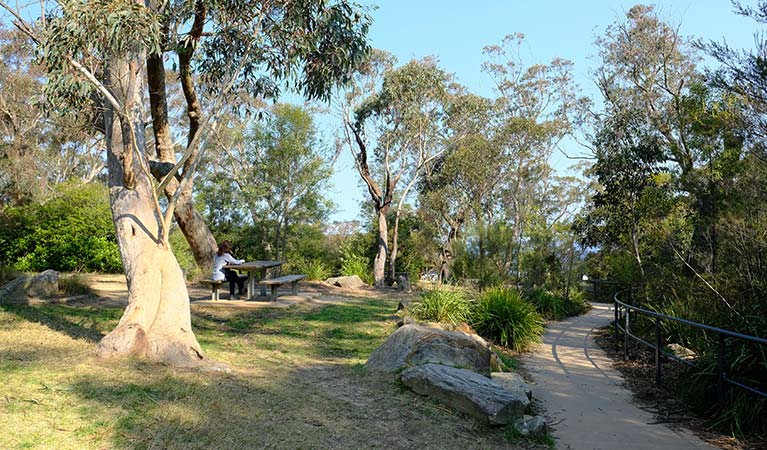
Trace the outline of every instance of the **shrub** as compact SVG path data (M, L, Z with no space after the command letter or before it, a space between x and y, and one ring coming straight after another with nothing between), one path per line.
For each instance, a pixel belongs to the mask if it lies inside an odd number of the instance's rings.
M342 263L340 271L342 276L349 276L358 275L366 284L372 284L373 280L372 274L369 267L370 265L368 258L355 254L347 254L342 257Z
M65 295L75 295L90 294L92 293L87 279L82 274L76 273L67 275L63 275L58 279L59 293Z
M568 317L580 315L586 313L591 307L586 303L585 298L585 294L582 290L574 289L569 292L569 298L566 298L565 301L567 305L568 313Z
M412 306L409 310L410 314L418 320L454 324L468 321L470 314L470 307L468 302L462 293L457 290L449 290L445 288L439 288L422 292L420 301Z
M123 269L116 241L107 187L96 183L82 184L66 183L57 187L54 197L42 204L34 204L6 210L0 228L0 258L20 271L39 271L50 269L61 271L96 271L117 273Z
M179 265L185 273L187 279L192 280L208 277L211 275L209 274L202 274L202 272L197 264L191 249L185 237L179 228L174 227L169 236L169 243Z
M544 329L544 321L531 304L523 300L519 292L511 289L494 289L485 292L476 303L472 316L472 325L478 333L516 351L522 351L530 345L539 341Z
M292 270L306 275L308 280L324 280L331 276L331 271L327 264L321 260L314 258L310 259L302 258L298 258L291 266Z
M528 298L539 314L549 320L561 320L567 317L567 305L564 299L555 295L549 291L539 288L529 293Z
M534 289L528 296L529 300L534 306L537 312L545 318L549 320L562 320L568 317L574 316L582 314L589 309L583 299L584 296L582 292L576 290L571 293L569 298L560 297L549 291L542 289Z

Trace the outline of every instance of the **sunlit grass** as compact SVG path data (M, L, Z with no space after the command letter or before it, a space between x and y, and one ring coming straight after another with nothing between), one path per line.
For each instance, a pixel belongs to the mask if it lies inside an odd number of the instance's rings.
M117 323L122 312L119 308L57 305L0 305L0 377L4 391L0 397L0 449L243 449L270 448L431 448L435 449L510 448L503 432L480 424L397 386L391 379L366 372L362 364L370 354L396 327L390 319L398 300L351 299L344 304L319 307L298 306L285 309L238 310L218 308L193 308L193 327L207 356L231 364L233 374L179 371L133 359L103 361L93 356L94 344Z

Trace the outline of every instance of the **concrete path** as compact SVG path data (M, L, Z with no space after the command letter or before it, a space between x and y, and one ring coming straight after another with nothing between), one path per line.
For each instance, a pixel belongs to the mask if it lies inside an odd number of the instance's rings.
M663 450L716 449L685 430L672 430L663 424L652 424L654 419L652 414L637 407L632 401L631 392L622 387L622 378L619 372L611 368L610 361L593 341L593 333L611 322L613 315L611 306L597 304L588 314L563 321L550 323L543 337L543 343L534 352L523 357L522 362L534 378L533 395L542 402L554 430L553 434L557 441L557 448L579 450Z

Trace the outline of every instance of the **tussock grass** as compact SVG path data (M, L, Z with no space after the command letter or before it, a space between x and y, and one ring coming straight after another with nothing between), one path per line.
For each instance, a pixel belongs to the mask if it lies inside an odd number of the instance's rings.
M93 356L94 343L120 320L121 309L59 305L0 305L0 375L4 391L0 400L0 449L225 449L230 450L268 448L288 449L419 448L427 449L512 448L503 431L483 425L398 387L392 379L368 372L361 363L395 328L388 318L396 308L396 300L355 299L340 305L249 311L194 307L192 325L207 356L230 363L235 369L231 374L179 371L133 359L101 361Z
M470 305L461 290L453 290L443 287L439 287L434 289L428 290L422 292L420 301L411 306L409 310L410 313L416 320L455 324L468 321L471 313Z

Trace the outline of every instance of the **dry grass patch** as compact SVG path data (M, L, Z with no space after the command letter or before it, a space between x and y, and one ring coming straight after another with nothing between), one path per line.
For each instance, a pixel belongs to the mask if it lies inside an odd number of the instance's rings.
M0 403L0 448L5 449L287 449L480 449L515 448L504 438L505 430L489 428L406 390L393 380L366 372L361 363L395 328L388 318L397 307L394 299L356 299L341 305L318 307L297 306L281 310L236 311L208 308L194 308L193 321L197 335L207 355L235 366L233 374L184 372L135 360L103 361L91 356L96 340L117 323L121 309L62 305L0 306L0 374L5 392Z

